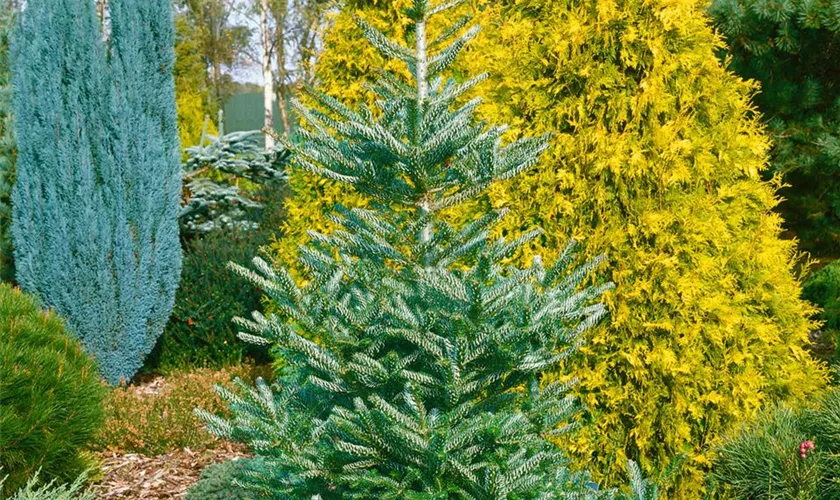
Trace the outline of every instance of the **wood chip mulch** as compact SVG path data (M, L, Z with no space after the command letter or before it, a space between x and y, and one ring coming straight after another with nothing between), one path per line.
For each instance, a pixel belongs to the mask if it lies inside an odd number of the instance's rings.
M137 454L119 454L111 452L105 452L98 454L102 462L103 479L94 488L98 500L164 500L183 499L187 491L198 479L203 469L211 464L249 456L241 446L226 443L219 448L200 452L194 452L186 449L152 458Z

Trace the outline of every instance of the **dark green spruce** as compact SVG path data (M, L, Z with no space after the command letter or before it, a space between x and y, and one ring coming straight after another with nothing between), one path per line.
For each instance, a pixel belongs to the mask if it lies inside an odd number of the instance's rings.
M770 169L765 173L767 178L778 175L785 184L779 193L784 199L779 208L787 228L800 239L803 249L820 256L840 256L840 63L840 0L712 0L710 10L713 20L724 36L730 49L722 55L731 58L731 67L739 76L757 80L762 87L755 97L757 107L763 114L773 141Z

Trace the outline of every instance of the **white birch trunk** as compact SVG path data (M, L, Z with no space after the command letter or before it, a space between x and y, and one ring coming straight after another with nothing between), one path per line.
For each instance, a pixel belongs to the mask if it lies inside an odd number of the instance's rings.
M271 46L271 37L268 23L269 9L268 0L261 0L260 17L260 25L262 40L262 51L261 58L263 74L264 92L264 128L268 130L273 130L274 79L272 70L271 57L272 53ZM274 137L266 132L265 137L266 149L272 149L275 145Z

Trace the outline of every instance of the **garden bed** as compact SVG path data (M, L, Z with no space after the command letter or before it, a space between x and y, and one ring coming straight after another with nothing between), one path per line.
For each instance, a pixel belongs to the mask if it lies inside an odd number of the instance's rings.
M188 489L197 481L203 469L209 465L248 456L243 446L219 440L205 431L193 413L193 408L205 408L217 413L225 414L225 407L213 391L213 384L226 384L235 376L253 377L253 366L248 365L226 370L198 369L185 373L141 377L129 387L114 389L106 405L107 413L106 423L99 440L100 450L94 453L101 465L101 478L93 488L99 500L167 500L184 498Z
M248 456L243 447L231 444L226 444L215 449L198 452L194 452L187 448L176 452L150 457L134 453L122 454L111 452L102 452L97 455L102 461L102 480L93 488L99 500L167 500L184 498L188 489L197 481L203 469L209 465Z

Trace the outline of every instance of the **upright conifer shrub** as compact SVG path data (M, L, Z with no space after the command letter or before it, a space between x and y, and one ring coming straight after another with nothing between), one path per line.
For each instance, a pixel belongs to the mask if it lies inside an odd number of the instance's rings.
M709 462L708 446L723 432L775 400L799 401L823 384L824 373L804 351L813 308L800 299L800 286L794 274L795 243L779 239L781 219L772 212L778 201L773 187L759 178L767 163L768 142L749 103L755 87L728 73L714 56L723 43L710 28L703 0L564 0L494 1L475 0L463 10L474 11L485 28L453 67L455 74L482 66L491 76L466 97L484 95L475 113L488 121L510 123L510 137L553 132L552 145L534 170L492 187L483 203L463 205L447 214L457 227L475 218L487 206L510 206L512 212L494 230L493 235L512 234L538 224L545 232L516 255L525 263L538 251L553 256L567 238L577 238L586 257L607 253L616 290L605 298L610 318L589 334L581 355L566 362L580 382L575 390L590 410L582 420L584 431L567 441L581 464L592 464L600 477L622 477L626 457L636 459L646 472L664 469L676 455L688 454L671 498L696 498ZM363 82L372 80L382 59L359 41L361 34L352 21L353 12L397 37L412 25L399 13L406 1L351 0L327 37L317 71L327 93L353 103L372 99ZM295 195L287 205L289 217L275 249L279 258L290 259L310 226L327 233L334 227L324 214L336 202L353 208L367 203L364 192L297 171L290 180ZM432 38L445 27L431 24Z
M177 219L181 184L172 70L174 38L170 0L109 0L111 32L105 45L92 2L85 0L29 0L18 24L13 45L14 109L19 151L17 180L13 192L13 228L18 282L66 318L68 327L96 357L103 375L112 384L132 377L164 328L171 311L182 262Z
M409 78L383 71L375 85L376 105L353 109L315 90L308 93L316 108L297 108L305 122L300 145L287 143L300 167L334 181L350 184L375 201L371 209L337 209L332 218L341 229L330 236L312 232L313 243L300 251L308 283L298 287L285 268L275 269L255 258L256 272L236 267L273 298L277 313L268 317L254 313L253 321L239 320L248 331L243 338L260 343L275 343L288 367L273 390L262 382L237 394L219 389L230 402L233 418L227 421L199 411L216 434L249 444L258 455L244 481L271 498L370 499L503 499L582 498L594 494L581 474L570 474L560 448L550 441L575 405L564 382L544 380L543 373L557 368L605 313L603 305L590 303L611 285L581 286L602 257L575 269L570 245L553 266L544 266L538 257L527 267L509 266L505 260L541 234L537 229L506 239L490 239L490 230L508 213L504 208L483 213L461 229L452 228L440 214L474 198L496 181L511 178L531 168L548 145L546 137L526 138L503 145L504 127L476 123L472 114L480 100L462 100L465 92L487 78L482 75L460 82L441 76L477 30L458 22L442 37L427 36L426 28L433 15L453 7L416 0L405 12L413 29L404 45L391 40L360 19L359 23L369 41L385 56L408 66Z

